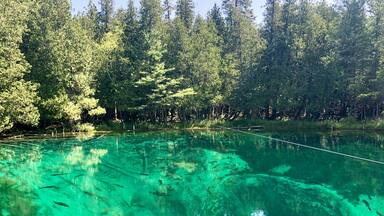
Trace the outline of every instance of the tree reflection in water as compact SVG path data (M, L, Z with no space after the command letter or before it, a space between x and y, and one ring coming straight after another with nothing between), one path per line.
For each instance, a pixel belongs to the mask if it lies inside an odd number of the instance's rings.
M41 140L6 143L0 145L0 205L3 215L168 215L243 215L271 216L283 213L288 216L303 215L370 215L383 209L384 186L381 182L384 177L383 168L374 165L284 144L270 140L228 131L189 131L187 132L162 132L127 134L94 138ZM269 136L346 153L354 152L360 156L368 156L375 159L384 158L380 136L298 133L266 133Z

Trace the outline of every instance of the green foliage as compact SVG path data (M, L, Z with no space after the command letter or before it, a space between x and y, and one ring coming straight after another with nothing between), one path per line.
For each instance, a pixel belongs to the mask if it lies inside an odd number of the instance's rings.
M192 25L194 20L194 4L192 0L177 0L176 7L176 17L182 21L187 28L191 28Z
M20 80L13 82L9 89L4 89L0 94L0 106L3 110L2 114L4 114L5 118L9 120L10 127L14 122L19 124L37 126L39 119L39 112L35 104L39 99L37 95L37 89L36 85L30 82L26 82L23 80Z
M186 77L187 81L191 87L193 87L197 93L197 94L194 100L196 108L204 108L208 105L219 105L223 100L220 90L222 82L220 78L221 66L221 49L219 45L220 41L213 23L202 20L202 18L198 17L192 34L192 41L194 41L192 51L191 68L190 66L191 75Z
M36 2L35 8L30 18L28 25L30 29L24 39L23 50L32 68L29 78L39 84L39 95L41 98L40 109L43 119L50 121L73 122L80 121L88 111L92 111L92 114L103 114L98 106L98 100L94 98L95 93L96 57L96 51L97 44L92 39L92 34L87 30L83 28L81 20L71 19L69 2L64 0L59 2L53 1Z
M93 132L95 131L95 127L91 124L87 123L83 124L78 124L74 126L74 130L77 132L84 132L88 133Z
M169 20L170 22L171 18L173 7L170 1L171 0L164 0L163 5L163 9L165 13L165 18L168 22Z
M28 7L32 4L27 1L6 0L0 2L0 7L2 10L2 15L0 19L0 133L11 128L16 124L31 125L36 126L39 121L39 113L35 105L39 99L36 92L37 88L37 85L24 79L30 69L30 65L26 61L24 56L19 49L22 39L23 34L26 30L26 20L29 12Z
M132 96L131 89L132 91L132 69L127 67L132 65L124 52L122 37L123 33L122 28L119 27L108 33L104 37L98 45L97 56L95 56L97 63L96 76L97 90L96 95L100 100L100 102L105 108L110 109L114 108L116 101L119 101L118 108L122 110L129 106L129 100Z
M162 9L161 5L160 0L141 0L140 17L140 30L143 35L152 31L152 29L160 27L158 26L161 22Z
M94 109L97 108L98 100L94 98L95 91L94 86L95 77L94 68L94 42L88 39L89 37L86 31L82 30L80 25L76 22L69 22L59 31L55 32L51 39L51 52L54 57L52 70L50 71L50 75L56 78L59 97L59 106L64 105L63 109L52 109L48 106L56 107L57 105L51 103L57 102L57 97L52 100L48 99L49 102L45 104L48 110L64 111L64 113L55 113L54 116L60 116L62 120L77 121L81 119L81 114Z
M133 0L128 1L128 9L115 11L112 0L90 1L86 12L72 16L70 0L3 0L0 5L4 12L0 20L0 133L17 125L44 125L58 123L68 123L73 126L81 122L101 120L95 116L106 115L105 119L114 119L124 125L126 121L157 122L173 122L206 119L310 119L332 120L353 117L358 119L379 118L383 110L384 88L384 40L384 4L378 0L345 0L337 7L324 1L296 0L267 0L263 25L255 24L251 0L223 0L221 8L216 4L205 17L195 16L193 0L178 0L173 8L170 1L142 0L139 9L135 8Z
M140 66L140 72L138 80L135 83L140 100L139 104L142 104L136 109L142 109L153 110L173 107L177 106L178 102L186 97L194 94L193 89L181 89L180 86L182 79L180 78L175 79L170 76L170 73L173 69L166 68L163 58L165 50L161 38L160 32L156 28L144 35L145 39L145 43L148 47L144 54L145 57Z
M113 0L100 0L99 2L101 10L100 11L97 16L98 20L99 34L99 38L100 38L105 34L109 32L112 28L112 22L114 10L113 7Z

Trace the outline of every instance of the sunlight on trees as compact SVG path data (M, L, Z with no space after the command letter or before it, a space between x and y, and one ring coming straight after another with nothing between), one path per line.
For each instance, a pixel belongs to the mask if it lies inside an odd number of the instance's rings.
M255 23L251 0L244 1L224 0L221 5L216 4L205 17L195 14L193 0L179 0L175 2L155 0L141 0L140 8L136 8L132 0L128 1L128 10L115 10L113 0L91 1L84 12L72 16L70 0L41 0L33 1L5 0L0 3L3 14L0 19L0 133L16 127L35 126L45 127L56 124L72 127L88 122L103 120L164 122L222 118L226 119L245 118L286 119L338 119L348 117L360 119L379 118L383 109L383 66L384 4L378 0L346 0L336 6L323 1L268 0L265 5L264 22L260 25Z

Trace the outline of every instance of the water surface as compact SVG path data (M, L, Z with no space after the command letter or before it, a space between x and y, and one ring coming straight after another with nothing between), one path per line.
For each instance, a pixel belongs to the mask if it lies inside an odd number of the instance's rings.
M113 135L90 138L46 139L0 143L0 215L165 215L209 215L296 216L303 215L358 216L371 215L380 216L384 215L384 169L382 165L366 162L270 140L243 133L230 131L172 131ZM384 161L384 138L379 135L365 134L265 133L265 135L344 153Z

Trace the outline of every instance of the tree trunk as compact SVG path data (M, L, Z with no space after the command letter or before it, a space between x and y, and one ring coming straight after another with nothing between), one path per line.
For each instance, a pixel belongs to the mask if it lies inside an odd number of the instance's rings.
M115 100L114 107L115 121L119 120L118 119L118 112L117 107L117 103Z

